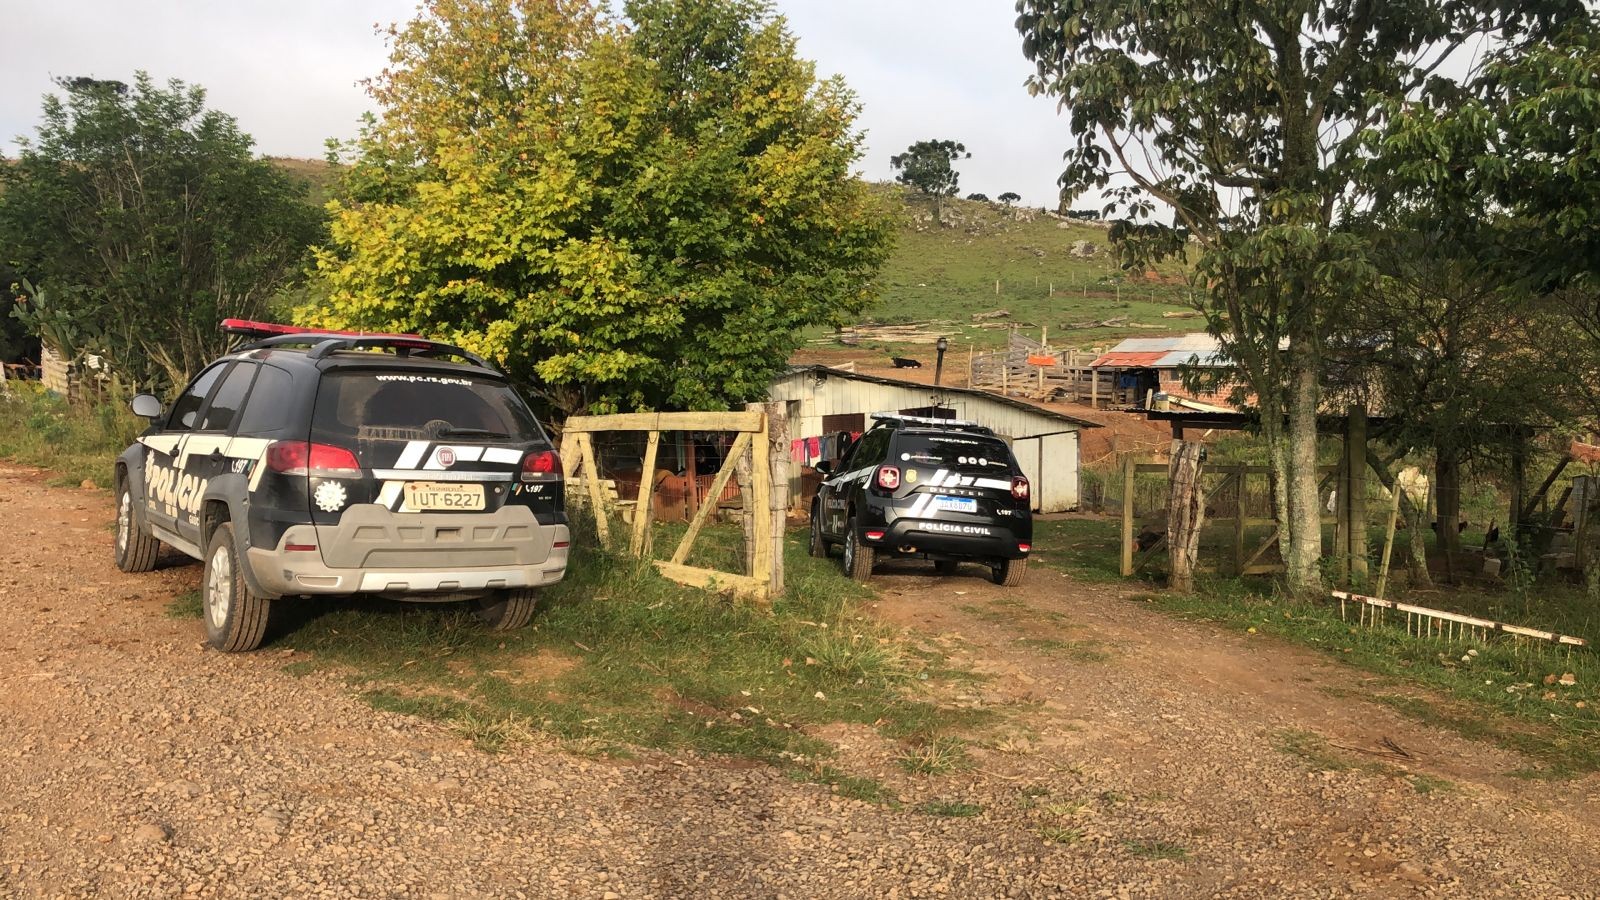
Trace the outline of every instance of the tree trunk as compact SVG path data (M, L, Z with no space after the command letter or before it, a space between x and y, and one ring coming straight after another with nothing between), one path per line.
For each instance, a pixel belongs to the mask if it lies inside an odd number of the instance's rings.
M1435 480L1437 545L1445 555L1447 581L1453 583L1455 579L1455 568L1460 548L1459 521L1460 498L1459 493L1459 479L1460 463L1454 448L1438 447L1436 451L1436 465Z
M1415 585L1431 585L1431 576L1428 569L1426 543L1426 537L1428 530L1426 496L1419 502L1409 497L1402 499L1408 522L1410 558L1409 565L1410 584Z
M1290 546L1285 555L1287 582L1292 592L1303 596L1319 592L1323 587L1319 566L1322 553L1321 512L1318 487L1317 420L1318 388L1316 367L1310 364L1311 348L1305 347L1301 338L1291 338L1291 392L1289 405L1288 446L1290 478L1288 488Z
M1200 442L1174 440L1169 465L1170 496L1168 522L1168 544L1171 576L1170 588L1181 593L1191 593L1194 588L1194 570L1198 554L1198 544L1204 516L1204 492L1201 480L1201 454L1203 446Z

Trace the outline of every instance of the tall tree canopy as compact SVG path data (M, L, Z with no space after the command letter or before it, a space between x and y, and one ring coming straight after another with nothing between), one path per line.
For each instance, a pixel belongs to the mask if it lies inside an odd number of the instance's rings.
M16 273L50 296L51 314L84 336L83 350L103 354L118 374L141 386L180 386L193 371L225 350L226 338L217 328L221 318L260 316L275 292L301 273L308 245L317 240L323 215L303 201L303 192L271 164L252 155L252 141L228 115L206 108L203 89L174 80L162 88L141 71L132 84L75 77L57 81L65 96L46 95L36 141L21 139L20 160L0 166L0 252Z
M391 66L369 86L383 113L361 137L328 243L316 254L324 300L306 314L317 323L420 331L459 342L493 358L562 411L717 407L762 396L808 326L845 321L863 309L892 237L889 218L850 170L860 151L856 99L840 79L817 80L814 65L798 58L794 39L764 0L629 0L621 22L587 0L430 0L413 22L392 30Z
M1018 22L1025 54L1037 64L1030 87L1058 98L1073 135L1061 184L1068 195L1099 188L1128 220L1117 235L1129 265L1186 251L1185 235L1197 241L1196 278L1207 287L1205 310L1257 403L1276 478L1276 495L1290 585L1300 591L1318 588L1321 549L1316 444L1324 343L1342 320L1351 289L1377 280L1363 238L1344 227L1348 216L1372 196L1374 186L1361 180L1364 136L1391 102L1426 90L1448 95L1451 84L1435 74L1456 49L1488 39L1517 44L1586 13L1578 0L1548 0L1515 4L1429 0L1307 0L1295 3L1197 3L1181 0L1018 0ZM1160 208L1173 214L1171 226L1153 216Z
M892 156L890 161L898 182L935 197L956 196L958 192L959 176L953 164L971 156L962 143L949 140L922 140L910 145L905 152Z

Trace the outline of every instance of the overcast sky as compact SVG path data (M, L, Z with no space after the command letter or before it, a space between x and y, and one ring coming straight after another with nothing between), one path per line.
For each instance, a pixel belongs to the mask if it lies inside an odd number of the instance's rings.
M415 0L0 0L0 19L7 37L0 67L0 152L15 156L14 136L34 133L41 99L55 76L88 76L126 80L139 68L160 79L175 77L206 87L211 106L236 117L264 154L320 158L326 137L352 137L358 116L372 105L357 82L381 70L387 52L373 25L410 18ZM1014 25L1014 0L777 0L805 56L819 62L819 75L842 74L861 97L868 150L859 165L869 179L888 180L890 156L922 137L964 141L973 157L959 165L961 193L1018 191L1029 204L1054 206L1067 128L1049 99L1031 98L1022 84L1029 72Z

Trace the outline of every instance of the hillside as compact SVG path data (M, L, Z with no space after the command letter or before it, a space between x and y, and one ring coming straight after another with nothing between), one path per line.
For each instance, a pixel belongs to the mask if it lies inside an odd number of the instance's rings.
M1201 322L1193 318L1163 318L1164 313L1187 310L1188 288L1182 265L1167 264L1150 273L1123 272L1113 257L1104 226L1058 220L1036 209L1006 208L998 204L949 199L943 202L942 224L934 222L932 200L896 187L886 186L906 207L896 247L880 279L881 297L865 318L870 323L949 322L937 328L962 348L973 342L979 349L1004 343L1008 325L1016 324L1036 338L1043 325L1053 345L1087 348L1108 345L1124 337L1200 330ZM1088 240L1096 249L1087 259L1073 255L1074 244ZM1008 310L1011 315L975 323L972 314ZM1112 327L1082 327L1087 323L1120 320Z
M862 324L935 323L929 330L948 335L955 350L1001 346L1013 325L1036 338L1044 327L1053 346L1090 349L1107 346L1125 337L1199 330L1201 322L1193 318L1163 318L1163 314L1187 310L1188 289L1182 265L1167 264L1152 272L1123 272L1109 247L1105 226L1059 220L1035 208L1007 208L995 203L945 199L938 222L931 199L893 185L879 185L901 214L896 246L878 282L879 300L864 316ZM338 170L321 160L270 158L289 175L307 186L311 202L321 205L329 196ZM833 343L827 330L818 329L808 335L815 351L837 350L875 360L914 345L867 337L851 347ZM1085 241L1094 246L1091 255L1074 255L1074 246ZM1008 310L1007 316L974 321L973 315ZM1110 321L1110 326L1083 327Z

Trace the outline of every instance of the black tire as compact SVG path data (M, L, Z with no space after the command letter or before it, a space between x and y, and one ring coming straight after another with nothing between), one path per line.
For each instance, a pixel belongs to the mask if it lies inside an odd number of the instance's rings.
M844 573L853 580L864 583L870 580L875 560L875 552L873 548L861 544L858 536L855 519L853 517L847 521L843 561Z
M523 588L496 592L490 596L473 601L474 616L491 631L508 631L522 628L530 622L536 609L538 596L536 590Z
M809 553L812 558L826 559L828 555L828 544L822 535L822 524L820 512L820 506L813 508L811 520Z
M953 575L957 573L960 565L957 561L951 560L935 560L934 567L936 573L943 576Z
M267 631L271 610L271 600L252 593L244 576L242 564L238 557L231 522L222 522L214 531L206 552L202 582L202 616L209 645L222 652L247 652L259 647Z
M114 547L117 567L125 573L142 573L152 571L155 567L160 548L160 542L141 528L133 503L130 487L123 478L118 485L117 508L117 528Z
M1008 587L1015 587L1020 585L1026 573L1028 558L999 560L992 567L992 579L996 584Z

